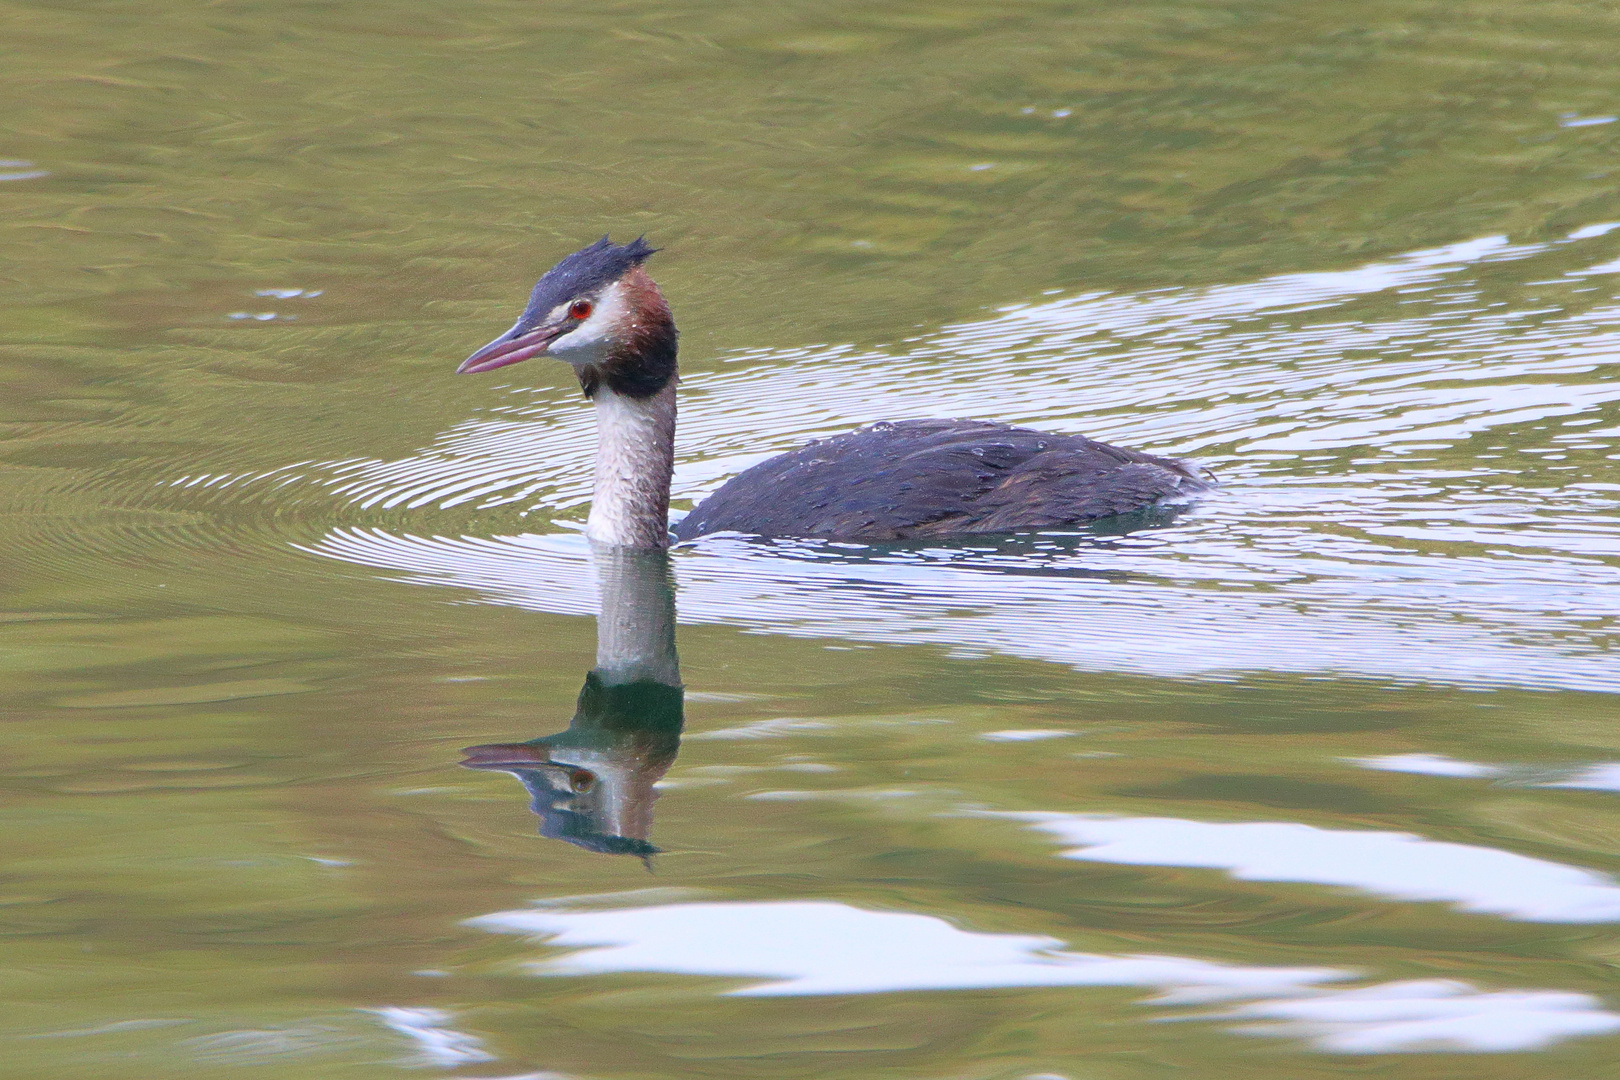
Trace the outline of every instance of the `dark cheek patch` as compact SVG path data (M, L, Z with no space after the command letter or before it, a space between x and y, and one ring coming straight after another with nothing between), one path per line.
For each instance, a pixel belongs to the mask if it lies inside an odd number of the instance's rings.
M618 347L599 368L587 367L580 369L581 384L587 396L592 396L602 381L615 393L640 400L655 395L671 382L677 371L678 335L667 302L648 276L638 267L624 278L628 311L632 312L633 325Z

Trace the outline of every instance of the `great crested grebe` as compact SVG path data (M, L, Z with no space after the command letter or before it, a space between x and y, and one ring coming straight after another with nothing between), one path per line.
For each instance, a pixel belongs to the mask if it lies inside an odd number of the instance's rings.
M974 420L910 420L879 423L781 454L742 472L702 502L672 529L677 542L719 532L880 542L1066 528L1146 509L1210 489L1191 464L1067 435ZM605 237L565 258L540 279L515 326L465 359L457 373L486 372L545 353L569 363L596 410L599 443L587 537L609 546L656 548L670 543L668 509L676 424L677 332L669 305L642 265L654 251L642 238L617 246Z

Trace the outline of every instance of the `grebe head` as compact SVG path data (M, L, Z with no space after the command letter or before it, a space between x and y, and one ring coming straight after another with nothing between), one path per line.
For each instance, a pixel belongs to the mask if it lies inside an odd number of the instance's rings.
M458 367L457 373L479 373L516 363L544 353L572 364L586 397L593 397L602 385L625 397L646 398L658 393L674 378L676 369L676 332L670 308L642 265L655 250L642 237L623 245L613 245L607 236L565 258L539 279L521 316L511 329L475 352Z

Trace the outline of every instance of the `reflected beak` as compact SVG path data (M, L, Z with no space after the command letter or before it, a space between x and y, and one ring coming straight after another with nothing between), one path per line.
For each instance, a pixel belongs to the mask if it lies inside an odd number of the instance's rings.
M561 336L569 327L565 325L541 326L516 338L505 334L478 350L461 363L457 370L457 374L485 372L522 361L543 353L552 341Z

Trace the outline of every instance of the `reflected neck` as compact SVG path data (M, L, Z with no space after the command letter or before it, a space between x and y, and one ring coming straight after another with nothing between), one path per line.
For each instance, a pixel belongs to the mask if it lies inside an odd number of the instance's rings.
M651 550L593 545L592 555L600 587L597 652L594 673L603 685L610 687L648 681L679 688L680 676L675 641L675 610L668 555L663 549Z
M587 536L596 545L643 549L668 547L668 505L673 464L676 415L676 383L672 377L662 389L647 398L636 398L614 392L606 384L597 388L593 397L598 434L593 500L587 526Z

